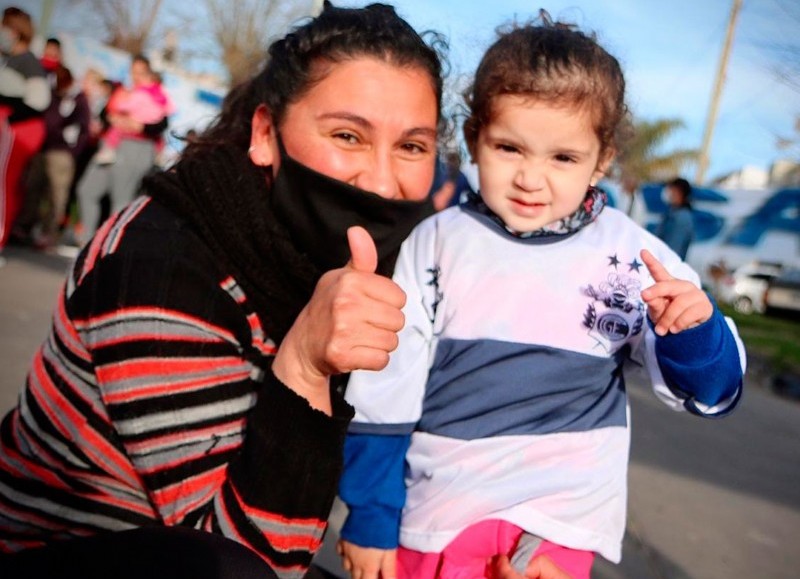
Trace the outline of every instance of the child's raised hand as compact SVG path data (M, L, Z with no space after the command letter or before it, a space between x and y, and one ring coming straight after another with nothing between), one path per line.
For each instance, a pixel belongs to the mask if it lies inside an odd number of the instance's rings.
M352 579L396 579L396 549L387 550L376 548L363 547L341 539L337 544L337 552L342 557L344 569L349 572Z
M713 313L713 306L705 293L691 282L674 278L654 256L648 250L642 250L641 257L656 283L642 292L641 295L648 307L648 314L655 326L656 335L663 336L670 332L677 333L696 326L710 319Z

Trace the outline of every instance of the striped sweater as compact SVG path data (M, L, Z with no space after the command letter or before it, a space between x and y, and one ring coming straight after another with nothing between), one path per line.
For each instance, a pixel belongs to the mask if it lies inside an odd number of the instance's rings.
M0 551L11 552L61 539L148 525L185 525L221 534L243 543L258 553L282 577L302 577L321 541L341 465L341 445L352 410L335 395L333 419L316 410L273 377L269 366L276 349L235 280L221 271L204 245L178 218L148 197L142 197L105 224L79 257L59 297L50 334L38 351L18 406L5 417L0 428Z

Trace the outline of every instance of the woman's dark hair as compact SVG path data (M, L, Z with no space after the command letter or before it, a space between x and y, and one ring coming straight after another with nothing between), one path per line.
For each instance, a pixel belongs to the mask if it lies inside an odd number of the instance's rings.
M326 1L320 14L273 43L268 49L268 60L262 71L248 81L232 89L224 100L220 114L211 126L185 149L184 155L190 155L202 148L229 144L246 150L250 144L251 120L257 107L264 103L269 110L274 124L279 126L284 118L287 106L299 100L317 83L324 79L328 69L325 65L365 56L376 58L401 67L419 67L428 73L436 96L440 122L443 78L440 51L445 44L441 36L435 34L431 46L405 21L397 15L393 7L382 4L372 4L363 8L338 8Z
M496 98L503 95L515 95L558 104L571 105L585 108L590 112L594 128L601 145L601 157L618 148L618 132L627 123L628 111L624 101L625 81L619 62L599 45L594 38L566 24L552 22L546 12L540 11L541 23L517 25L499 33L499 38L488 50L479 64L473 84L465 93L465 101L470 113L464 124L464 137L472 152L481 129L491 122Z

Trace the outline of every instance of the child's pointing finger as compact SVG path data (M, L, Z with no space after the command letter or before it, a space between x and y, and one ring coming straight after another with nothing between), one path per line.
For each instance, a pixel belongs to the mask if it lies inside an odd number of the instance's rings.
M672 276L655 256L647 250L643 249L640 254L641 258L651 274L655 282L670 281L674 279Z

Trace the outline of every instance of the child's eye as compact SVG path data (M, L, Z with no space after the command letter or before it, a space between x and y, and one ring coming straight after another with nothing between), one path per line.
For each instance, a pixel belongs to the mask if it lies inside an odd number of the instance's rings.
M507 153L516 153L520 150L515 146L510 144L504 143L496 143L496 149L502 152Z
M576 160L573 156L566 154L557 154L555 157L556 160L560 162L568 163L572 163L576 162Z

